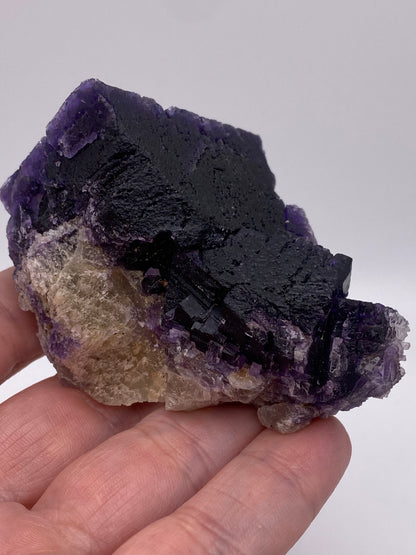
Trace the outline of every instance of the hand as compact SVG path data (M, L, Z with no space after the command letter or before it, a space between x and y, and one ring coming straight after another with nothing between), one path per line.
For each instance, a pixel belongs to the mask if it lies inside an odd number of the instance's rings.
M50 378L27 389L0 405L0 554L137 554L227 554L283 554L295 543L316 515L342 476L351 454L347 433L336 419L318 420L302 431L286 436L262 428L252 407L231 405L205 409L189 413L168 413L159 405L145 404L128 407L111 407L100 405L78 390L62 387L56 378ZM10 269L0 273L0 382L42 354L35 335L36 325L33 315L19 310Z

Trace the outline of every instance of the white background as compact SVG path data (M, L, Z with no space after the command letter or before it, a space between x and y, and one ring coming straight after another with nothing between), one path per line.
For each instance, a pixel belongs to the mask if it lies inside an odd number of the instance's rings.
M269 1L215 0L115 1L0 0L0 182L12 173L42 135L46 125L70 91L88 76L155 98L162 106L176 105L261 134L270 166L277 176L277 190L284 201L304 206L320 242L335 252L343 252L355 258L350 296L387 304L398 309L416 327L415 285L416 83L416 2L412 0L303 0ZM416 513L415 430L414 400L416 393L415 351L409 351L405 377L386 400L369 400L363 407L339 416L349 431L353 445L353 458L343 481L307 533L291 551L291 555L415 554L414 527ZM0 399L53 372L44 359L0 387ZM0 207L0 268L9 266L5 233L7 213Z

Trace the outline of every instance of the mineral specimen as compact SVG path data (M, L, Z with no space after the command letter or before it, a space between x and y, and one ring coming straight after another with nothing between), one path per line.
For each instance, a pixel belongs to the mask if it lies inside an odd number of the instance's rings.
M2 199L11 216L8 227L10 253L16 267L15 278L22 308L36 312L42 346L63 380L83 389L97 400L107 404L129 404L142 401L164 401L167 409L186 410L233 401L255 404L262 424L286 433L301 428L316 416L325 416L360 405L367 397L384 397L401 376L408 322L394 310L377 304L346 299L352 259L341 254L334 255L317 244L304 212L296 206L286 206L274 191L275 180L265 160L259 136L173 107L164 111L155 101L88 79L71 94L47 128L46 135L1 190Z

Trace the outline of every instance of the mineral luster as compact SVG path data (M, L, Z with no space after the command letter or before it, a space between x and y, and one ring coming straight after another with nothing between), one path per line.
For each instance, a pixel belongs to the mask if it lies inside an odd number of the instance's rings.
M15 278L22 308L36 312L42 346L63 380L80 388L105 404L129 404L140 401L164 401L167 409L186 410L233 401L255 404L262 424L286 432L297 430L318 416L326 416L360 405L367 397L384 397L401 376L408 322L394 310L385 306L347 299L352 259L342 254L334 255L317 244L303 210L295 206L286 206L274 191L275 182L257 136L177 108L163 110L155 101L89 79L72 93L49 125L45 136L1 190L1 197L11 216L8 227L10 253L16 267Z

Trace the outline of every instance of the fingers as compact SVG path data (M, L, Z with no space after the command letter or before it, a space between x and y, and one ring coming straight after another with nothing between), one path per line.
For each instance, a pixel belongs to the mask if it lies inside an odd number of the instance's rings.
M110 553L124 542L117 554L154 552L156 541L158 553L269 553L275 555L286 553L307 527L329 495L344 472L350 456L350 445L345 431L335 419L316 422L303 431L287 436L268 431L259 434L261 428L252 408L229 406L206 409L191 413L169 413L148 407L102 407L77 390L63 389L53 378L26 390L0 406L0 500L20 502L30 506L46 490L30 513L22 513L22 518L30 516L31 522L54 531L70 552ZM33 315L21 311L18 305L10 270L0 272L0 382L41 354ZM143 414L153 410L137 425L129 429ZM2 503L3 508L14 504Z
M285 554L302 534L316 515L344 472L350 458L350 446L347 434L340 423L335 419L317 421L304 430L285 437L270 431L264 431L200 491L174 513L152 524L132 538L117 551L117 555L150 554L157 548L158 555L176 553L209 554L252 554L257 553L275 555Z
M16 501L28 506L32 505L61 470L80 455L96 446L109 437L137 423L141 417L156 407L151 404L136 405L132 407L111 407L100 405L78 390L62 387L56 377L39 383L9 399L0 406L0 501Z
M33 360L41 356L42 352L36 335L37 327L36 321L34 315L29 312L22 311L18 305L17 296L14 286L12 275L14 270L11 268L0 272L0 351L1 355L0 364L0 383L15 373Z
M61 538L58 530L54 530L47 522L35 515L20 504L12 502L2 502L0 505L0 552L2 555L57 554L61 555L70 554L62 544ZM86 553L87 549L82 550Z
M73 463L58 476L32 510L34 514L49 521L52 527L61 528L64 535L67 530L78 530L77 535L69 534L64 540L74 553L82 553L82 546L73 543L76 537L89 538L91 553L111 553L125 540L151 522L170 513L192 496L262 430L254 411L251 407L231 406L222 406L189 413L168 413L163 410L157 410L143 419L140 424L109 439Z

